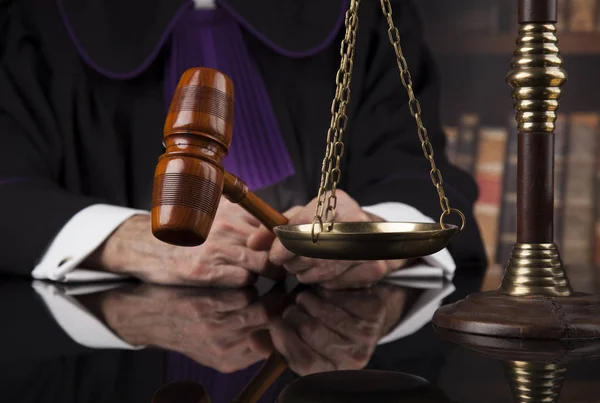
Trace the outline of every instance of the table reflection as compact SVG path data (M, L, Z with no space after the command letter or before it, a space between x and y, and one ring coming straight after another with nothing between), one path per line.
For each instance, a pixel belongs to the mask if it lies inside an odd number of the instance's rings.
M378 284L368 289L336 291L298 286L290 292L277 285L261 295L254 289L207 289L159 286L135 283L122 285L103 291L86 294L74 293L71 297L104 322L117 337L132 348L156 347L182 354L198 363L224 373L236 372L265 359L276 350L284 357L288 366L299 376L326 371L364 368L381 339L401 326L408 313L418 314L422 326L431 319L431 310L420 308L417 312L411 311L427 290L403 287L388 283ZM435 290L440 298L448 291L444 287Z
M379 283L368 289L336 291L298 285L271 284L267 289L213 289L159 286L137 283L108 284L91 288L85 285L67 286L35 282L34 287L55 319L74 340L87 347L132 350L160 349L167 352L164 366L166 383L183 380L197 381L205 387L213 402L228 402L237 396L248 400L251 394L265 395L263 401L272 401L286 384L300 376L343 370L360 370L367 366L378 346L409 336L428 324L435 310L444 298L453 292L455 286L444 281L419 278L411 288L411 279L405 279ZM284 363L277 371L262 367L271 363L279 356ZM282 379L278 379L282 369L286 369ZM94 330L85 334L85 328ZM269 388L276 381L278 386Z
M260 282L255 287L238 290L160 287L137 283L62 284L4 279L0 284L0 401L27 403L149 403L157 390L186 381L192 402L197 402L200 390L213 403L229 403L238 397L259 399L260 403L292 403L310 401L365 401L364 396L373 397L367 401L491 403L559 401L586 403L600 391L600 365L593 350L576 348L575 343L568 344L567 352L540 361L539 353L547 348L540 344L523 346L510 358L493 355L508 349L493 344L457 343L443 339L430 324L431 316L442 301L450 302L478 289L480 282L473 270L458 270L452 285L439 277L399 278L389 279L366 290L332 291L300 286L292 281L276 286L271 282ZM278 356L282 358L283 371L274 371L249 393L244 394L256 381L265 365ZM184 403L183 396L176 393L162 396ZM314 385L323 385L325 394L311 394ZM575 354L585 360L573 362L560 359ZM349 382L350 388L339 387Z

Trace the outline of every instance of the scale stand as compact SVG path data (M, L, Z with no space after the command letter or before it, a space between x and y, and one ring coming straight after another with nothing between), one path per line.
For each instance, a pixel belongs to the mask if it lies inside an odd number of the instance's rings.
M553 208L554 130L561 89L567 78L558 49L556 34L557 0L519 0L519 37L507 80L512 89L519 131L518 144L517 204L517 238L500 287L497 291L475 293L460 301L439 308L432 319L435 327L458 332L500 337L564 340L600 338L600 297L572 291L553 237Z

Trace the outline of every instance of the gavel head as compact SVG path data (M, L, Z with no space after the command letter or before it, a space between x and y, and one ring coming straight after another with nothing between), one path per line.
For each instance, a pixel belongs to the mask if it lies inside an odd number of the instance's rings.
M207 68L194 68L188 70L182 75L172 100L164 126L163 144L166 152L160 157L155 171L152 206L152 230L155 237L166 243L182 246L194 246L202 244L208 235L219 203L224 181L224 172L221 162L226 155L231 141L233 125L233 84L229 77L216 70Z

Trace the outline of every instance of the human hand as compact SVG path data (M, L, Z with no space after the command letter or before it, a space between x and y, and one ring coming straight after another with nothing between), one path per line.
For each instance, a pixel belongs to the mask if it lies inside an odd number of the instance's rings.
M288 271L294 274L300 282L309 284L318 283L328 289L357 288L369 287L391 272L405 266L406 260L349 261L317 259L299 256L286 249L273 233L262 226L261 229L250 236L247 243L250 248L257 251L268 250L271 263L276 266L282 266ZM379 217L368 213L361 209L358 203L342 190L337 190L336 222L359 222L384 221ZM289 224L302 224L311 223L314 217L317 200L316 198L304 207L294 207L284 214L289 220Z
M380 339L390 331L400 318L407 301L406 289L394 286L378 284L366 290L333 291L320 288L301 292L296 298L296 304L288 307L283 314L282 319L274 321L270 326L270 332L275 349L283 356L291 369L301 376L324 371L361 369L367 365Z
M268 310L272 309L256 298L255 289L204 289L184 287L167 287L144 284L133 287L122 287L106 292L100 298L99 309L107 324L120 338L133 345L153 346L178 352L201 364L225 373L233 372L247 367L266 358L273 350L268 338L260 337L260 331L268 328L269 317Z
M209 235L203 245L196 247L178 247L161 242L152 235L150 216L141 215L135 216L124 222L108 239L85 263L89 267L134 276L148 282L172 285L185 285L242 286L253 283L259 274L276 280L285 275L285 270L272 264L269 260L267 251L251 250L246 244L248 237L259 229L260 222L239 206L222 197Z

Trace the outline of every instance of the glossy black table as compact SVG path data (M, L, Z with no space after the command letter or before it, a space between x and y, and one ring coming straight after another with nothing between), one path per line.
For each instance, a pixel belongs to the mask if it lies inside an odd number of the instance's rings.
M167 386L181 389L170 400L179 403L207 401L192 397L199 384L213 402L231 402L250 381L273 350L285 358L288 366L261 397L260 402L465 402L600 402L600 361L594 359L599 349L598 345L509 345L487 340L461 340L438 333L429 322L437 304L453 302L480 288L484 269L466 267L458 269L452 284L439 280L392 283L385 282L366 290L332 292L295 284L291 278L284 285L261 281L253 288L238 290L202 289L152 286L134 282L94 284L71 286L2 277L0 284L0 402L122 403L151 402L156 391Z

